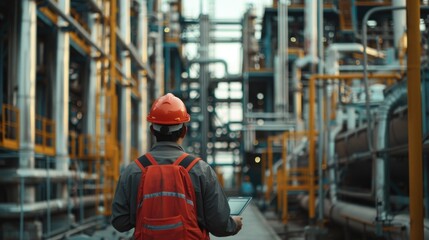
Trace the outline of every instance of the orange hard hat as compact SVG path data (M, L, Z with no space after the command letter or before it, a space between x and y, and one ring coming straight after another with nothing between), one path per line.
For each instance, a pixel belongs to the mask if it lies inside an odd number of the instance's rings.
M187 112L186 108L183 102L172 94L170 93L162 96L155 101L152 106L149 114L147 117L147 121L155 124L168 125L174 125L182 123L189 122L190 120L190 116Z

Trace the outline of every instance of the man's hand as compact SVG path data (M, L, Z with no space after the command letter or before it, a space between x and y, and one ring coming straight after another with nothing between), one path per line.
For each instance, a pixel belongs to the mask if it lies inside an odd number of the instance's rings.
M243 224L242 223L242 217L240 216L232 216L232 218L236 224L236 230L235 234L237 234L241 229Z

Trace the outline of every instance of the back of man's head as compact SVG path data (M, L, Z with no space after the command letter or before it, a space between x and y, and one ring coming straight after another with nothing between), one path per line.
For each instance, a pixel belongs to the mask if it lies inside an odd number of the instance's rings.
M163 96L162 96L155 101L152 106L149 114L147 117L147 121L152 123L151 127L151 131L158 141L176 141L180 138L185 136L186 132L186 127L185 123L190 121L190 117L183 102L172 94L169 93Z
M152 124L151 126L151 130L152 134L156 137L157 142L164 141L170 141L174 142L178 141L178 139L182 137L183 138L186 133L186 125L182 123L183 124L172 125L168 125Z

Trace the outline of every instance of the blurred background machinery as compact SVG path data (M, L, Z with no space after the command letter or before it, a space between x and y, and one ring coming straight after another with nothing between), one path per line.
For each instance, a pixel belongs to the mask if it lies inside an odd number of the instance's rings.
M148 150L153 142L145 117L153 100L169 91L184 100L192 119L184 146L187 151L200 156L213 166L228 194L238 194L243 179L249 179L255 188L255 200L262 211L273 211L285 226L304 219L304 234L310 237L328 235L325 230L335 224L345 227L344 235L360 234L368 238L407 239L413 232L409 220L415 211L422 213L422 230L429 239L428 205L429 93L428 1L341 0L231 1L227 4L212 0L32 0L10 1L1 0L0 5L0 176L0 239L71 239L75 238L118 239L130 236L132 232L120 234L108 227L112 197L121 170L135 158ZM420 166L421 172L409 175L409 166ZM407 24L407 15L417 17L417 21ZM223 17L229 12L239 13L236 17ZM410 159L417 159L417 165L410 165ZM421 199L415 202L416 190ZM420 10L417 15L411 8Z

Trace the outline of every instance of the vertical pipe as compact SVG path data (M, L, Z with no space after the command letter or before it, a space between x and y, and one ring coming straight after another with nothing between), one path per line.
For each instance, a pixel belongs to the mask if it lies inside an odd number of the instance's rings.
M98 90L97 84L100 80L98 72L101 71L100 67L100 63L97 63L96 59L90 57L89 77L86 89L86 102L88 110L86 114L86 123L85 121L86 132L91 136L96 136L96 113L97 109L96 105L97 101L96 102L97 96L97 88ZM100 39L100 26L96 20L96 14L90 14L88 20L88 24L91 30L92 28L91 34L91 38L96 44L100 43L96 40ZM94 47L91 47L91 54L94 55L98 52ZM93 148L91 150L91 154L95 153ZM98 141L95 138L94 141Z
M408 77L407 85L408 87L408 138L409 171L410 223L410 239L423 239L423 201L422 146L422 125L421 84L420 68L421 60L421 45L417 43L421 43L420 30L420 1L407 0L407 31L410 43L416 44L409 44L407 51L408 55L407 61Z
M297 124L297 131L303 130L302 121L302 84L300 83L301 75L301 71L299 67L297 65L297 61L299 60L295 60L294 64L293 62L292 76L294 92L294 112L295 120Z
M269 176L267 180L266 200L269 204L269 202L271 199L271 195L273 180L273 156L272 145L272 141L271 137L268 137L267 144L267 152L268 162Z
M149 136L149 131L147 126L147 122L145 117L148 111L147 75L143 72L139 72L138 76L139 82L139 92L141 97L138 103L138 133L138 150L140 154L147 151L149 146L148 143ZM148 60L147 52L148 44L148 24L147 1L145 0L140 0L139 3L140 7L138 15L138 22L137 43L137 48L138 54L141 58L143 63L146 64Z
M263 186L265 186L267 181L266 180L266 173L267 157L267 150L263 152L262 151L261 158L261 178L262 194L263 192Z
M317 55L317 50L316 52L317 46L317 1L313 0L305 0L305 27L304 31L305 45L304 47L307 55L311 55L312 59L316 59Z
M321 82L319 81L317 93L318 115L318 128L319 132L318 143L318 167L318 181L319 185L318 192L319 203L322 203L324 198L323 173L322 165L323 163L323 157L325 142L325 135L323 117L324 112L323 103L326 98L323 97L325 81ZM318 74L321 75L323 74L323 58L324 60L323 51L323 35L324 31L323 24L323 0L318 0L317 7L317 53L319 61L318 66ZM318 204L318 220L321 222L324 218L324 204Z
M368 146L373 160L375 165L376 177L377 177L373 184L373 190L375 187L376 195L376 204L377 208L381 211L378 215L378 221L384 221L387 216L387 205L385 202L386 191L385 184L385 178L386 164L384 158L378 158L375 150L374 143L373 139L371 134L367 134ZM385 10L395 11L404 9L404 6L395 6L393 7L379 7L373 8L367 12L364 16L362 23L362 39L364 59L363 64L363 81L365 89L365 106L367 117L367 133L373 133L373 127L372 115L370 107L370 99L367 67L368 67L367 40L367 23L371 15L376 12L381 11L387 11ZM419 80L420 83L420 77Z
M304 49L306 56L308 56L312 59L317 59L317 54L316 50L317 46L317 6L317 0L305 0L304 18L305 22L304 35ZM305 123L306 127L307 127L309 119L305 114L308 112L308 99L309 95L307 89L305 89L304 94L304 115ZM311 73L314 74L315 70L314 62L311 62Z
M8 62L13 63L9 65L9 69L7 77L9 83L7 90L8 95L7 98L7 102L11 103L16 106L17 104L17 94L18 90L17 87L19 84L18 75L19 77L19 65L20 67L19 60L20 62L19 54L20 30L21 28L19 27L22 22L20 13L21 9L20 2L15 0L13 6L13 11L11 20L11 24L9 24L8 32L10 33L8 37L9 41L7 56L8 54Z
M207 63L201 62L200 65L200 99L201 123L201 158L207 160L207 143L208 139L207 134L209 130L209 119L207 107L208 91L209 71ZM200 57L203 61L209 58L208 52L210 39L209 38L210 29L209 16L207 15L200 15L200 31L201 35L200 40L200 47L199 51L200 53Z
M394 47L397 48L399 47L400 41L406 29L406 12L404 11L394 11L393 13L394 39ZM392 6L398 7L402 7L406 5L406 0L393 0L392 2Z
M288 75L289 69L289 61L288 50L289 52L288 44L289 40L288 31L289 33L288 24L288 6L285 0L281 0L282 4L284 18L283 23L283 32L282 34L284 39L282 43L284 45L283 50L282 69L283 87L284 95L283 102L284 106L283 110L286 114L286 118L289 111L289 73Z
M285 0L281 0L278 9L278 31L277 62L276 66L277 68L276 72L275 101L275 111L281 113L287 113L288 91L288 78L287 74L288 66L288 19L287 4Z
M314 220L315 216L315 186L314 182L315 162L315 105L315 96L316 92L315 87L315 79L313 75L309 80L309 129L308 133L309 149L309 177L310 181L309 186L309 215L310 221Z
M164 69L164 88L166 92L168 92L172 90L171 88L172 86L170 80L171 82L171 70L170 72L171 66L171 48L169 47L165 47L164 56L164 65L166 66Z
M337 201L337 193L336 172L336 168L335 163L336 165L335 152L335 139L337 134L341 131L342 127L343 118L341 110L338 110L336 116L337 116L336 121L337 122L336 127L327 131L328 146L327 157L329 169L329 177L330 185L329 189L330 197L331 202L335 204Z
M110 85L107 87L109 91L115 93L116 69L117 56L116 49L116 44L117 40L116 37L117 15L117 0L110 0L110 18L109 16L110 23L109 21L110 29L110 62L109 67L110 67L109 71L110 77Z
M24 177L20 177L20 189L19 187L20 193L20 223L19 240L24 239L24 207L25 187L25 181Z
M2 99L2 101L0 101L0 109L2 109L3 103L3 99L5 99L4 94L4 79L6 78L2 77L5 75L3 74L4 64L3 57L1 57L0 60L0 95L0 99ZM4 42L3 37L0 41L0 56L4 56L5 55L4 50L5 52L4 44L5 46ZM2 31L0 31L0 34L2 35L5 33Z
M51 198L50 193L51 189L50 187L51 181L49 171L50 173L50 163L51 159L48 155L48 157L46 157L46 162L47 180L46 178L47 189L46 194L47 192L47 206L48 204L47 211L47 231L46 235L49 237L50 236L51 226L51 213L50 202Z
M157 15L158 33L156 41L156 50L155 48L156 56L156 71L155 76L156 80L155 87L155 97L157 98L163 94L165 90L164 87L164 69L163 48L163 16L161 4L162 4L162 0L157 0Z
M70 41L69 32L60 30L64 27L68 26L68 23L63 20L63 18L58 18L57 46L56 53L56 69L53 87L53 94L54 98L53 105L53 114L55 123L55 128L56 142L55 146L56 150L56 169L63 172L68 171L68 164L69 160L68 153L69 111L69 83ZM66 14L70 14L70 0L60 0L58 3L58 7ZM61 184L58 188L59 194L61 199L64 198L68 195L66 184Z
M122 61L122 71L126 76L121 82L125 84L121 87L120 112L120 138L122 149L122 162L123 166L127 166L130 161L131 139L131 133L132 129L131 116L132 109L131 108L131 88L127 86L129 86L131 79L131 63L130 54L123 51L120 57ZM131 23L130 18L130 9L129 0L119 1L119 23L120 33L126 45L131 45L131 32L130 27Z
M18 55L18 70L17 74L18 82L18 98L17 104L20 111L20 152L23 157L20 160L20 167L27 168L34 168L34 156L35 133L35 116L36 72L36 41L37 21L36 17L37 11L36 1L32 0L22 0L22 11L21 28Z
M249 51L249 20L250 10L248 10L245 14L242 23L242 47L243 51L242 54L243 59L242 64L242 72L246 72L249 71L249 59L248 55Z
M21 3L21 26L19 34L18 61L17 76L18 82L17 89L18 87L17 105L20 111L19 118L20 147L19 152L20 157L19 164L19 168L26 168L30 169L35 167L34 153L35 141L35 133L36 85L36 52L37 10L36 1L32 0L23 0ZM24 198L25 196L25 201L30 203L35 202L35 186L28 186L25 190L25 194L22 194L24 190L23 182L21 182L21 206L24 202Z
M424 206L429 206L429 197L426 197L429 196L429 191L428 186L429 180L428 171L426 170L424 170L423 182L424 196L426 196L425 198ZM422 169L428 169L429 165L428 167L429 154L425 154L423 160L424 168ZM429 207L425 207L425 213L424 211L425 216L429 216Z
M84 186L83 181L84 181L82 177L83 175L82 167L81 165L81 161L79 160L77 160L77 171L79 176L78 178L79 184L78 182L79 190L78 188L79 196L79 222L82 224L84 220L84 211L83 194L83 188Z

